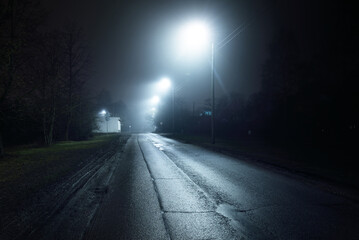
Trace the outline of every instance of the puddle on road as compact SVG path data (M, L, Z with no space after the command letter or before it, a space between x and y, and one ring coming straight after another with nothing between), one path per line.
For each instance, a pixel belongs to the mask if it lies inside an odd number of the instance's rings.
M233 206L229 204L225 203L223 204L221 204L217 207L216 212L228 218L237 222L241 220L241 219L245 213L245 211L237 209Z
M160 151L164 151L163 144L157 143L153 143L155 147L157 147Z

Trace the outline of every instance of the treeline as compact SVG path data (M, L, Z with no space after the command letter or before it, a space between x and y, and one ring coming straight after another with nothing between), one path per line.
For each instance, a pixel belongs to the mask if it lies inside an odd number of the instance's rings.
M7 145L37 141L50 146L55 140L74 140L87 138L91 134L95 119L95 107L87 92L87 82L92 76L92 63L91 48L85 32L81 26L72 21L67 20L63 23L59 20L56 28L47 23L49 13L35 1L19 0L2 1L0 3L0 154L3 154L3 144Z

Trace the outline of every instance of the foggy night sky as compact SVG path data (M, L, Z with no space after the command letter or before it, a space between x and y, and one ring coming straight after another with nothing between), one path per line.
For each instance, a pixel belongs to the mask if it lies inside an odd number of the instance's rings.
M321 8L319 3L308 1L288 3L288 1L245 0L241 1L218 0L206 1L202 0L182 1L109 1L85 0L73 2L74 1L63 1L53 2L53 6L58 10L59 17L70 16L85 24L91 34L96 56L97 76L91 84L94 94L99 93L102 89L109 90L114 101L121 100L134 112L146 111L148 107L145 103L156 93L154 86L163 76L169 77L174 83L176 87L176 96L184 99L187 107L191 108L194 101L197 107L202 104L206 98L210 98L210 49L205 57L193 59L176 59L174 35L183 24L194 19L204 20L211 28L215 43L220 41L240 25L248 24L244 31L225 46L216 52L215 63L215 68L218 75L216 89L216 97L233 92L239 93L246 97L259 90L263 63L268 55L268 46L273 39L273 33L279 30L281 24L292 23L294 31L305 32L307 27L317 27L319 23L305 17Z
M271 36L271 11L265 3L266 1L169 1L92 1L77 1L77 5L70 1L62 1L57 3L61 14L71 15L80 21L84 21L93 34L100 68L101 80L92 84L95 89L109 89L114 100L121 99L128 104L150 97L154 94L149 88L151 84L157 81L163 76L167 76L173 80L176 85L183 86L178 92L181 97L188 98L190 105L193 100L202 102L205 98L209 97L210 76L209 51L207 56L203 56L194 60L188 59L176 59L174 37L177 29L187 22L194 19L205 20L211 28L216 42L220 41L237 27L249 20L251 24L235 39L216 53L216 69L223 82L225 91L234 91L239 92L247 96L258 89L261 68L261 64L266 55L266 46ZM221 89L218 85L218 94L222 95Z
M176 46L173 38L177 29L191 19L204 19L213 29L216 40L220 40L242 23L246 18L244 9L237 4L225 1L212 2L208 1L176 1L170 2L166 1L161 3L157 2L137 3L128 4L123 7L119 6L117 10L114 9L112 24L108 24L109 28L105 30L106 40L102 50L103 64L105 76L105 85L110 87L113 94L119 93L125 102L139 101L139 95L149 99L153 94L151 84L155 83L163 76L167 76L173 80L176 85L183 86L183 92L176 91L177 95L188 99L190 103L194 100L202 101L209 96L209 83L210 75L209 54L195 60L189 59L176 59ZM260 72L260 64L263 59L268 34L262 27L264 19L258 19L259 24L250 26L242 35L235 39L224 48L217 52L216 61L216 68L223 82L226 89L235 89L247 95L257 89ZM258 11L264 7L260 3L256 6L250 6Z

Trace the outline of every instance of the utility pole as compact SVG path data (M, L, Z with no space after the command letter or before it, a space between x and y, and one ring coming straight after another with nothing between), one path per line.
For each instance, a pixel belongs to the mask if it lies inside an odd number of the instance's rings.
M108 122L110 119L110 113L108 112L107 111L105 117L106 123L107 133L108 135Z
M212 50L211 69L211 86L212 86L211 90L212 94L211 114L211 140L212 144L215 144L215 90L214 73L214 44L212 41L212 47L211 45Z
M175 131L175 109L174 111L175 105L174 92L174 88L173 83L171 87L172 93L172 132L174 135Z

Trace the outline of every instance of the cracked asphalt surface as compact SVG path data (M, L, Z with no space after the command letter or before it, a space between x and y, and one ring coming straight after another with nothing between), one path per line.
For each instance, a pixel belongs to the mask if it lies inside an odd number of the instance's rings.
M85 235L85 239L359 239L359 209L357 203L330 193L287 173L282 173L237 159L188 144L183 143L154 134L134 135L129 139L122 158L123 165L119 165L109 186L109 190L90 225Z
M244 159L231 157L189 144L182 143L156 134L139 134L132 135L123 149L104 162L87 182L73 196L55 216L47 220L45 225L31 235L29 239L209 239L359 239L359 206L356 201L336 195L300 177L263 166Z

